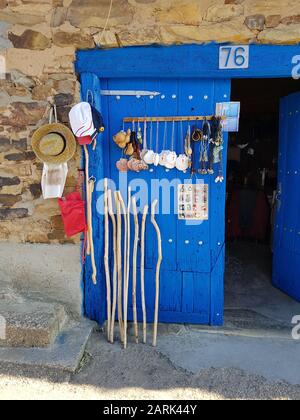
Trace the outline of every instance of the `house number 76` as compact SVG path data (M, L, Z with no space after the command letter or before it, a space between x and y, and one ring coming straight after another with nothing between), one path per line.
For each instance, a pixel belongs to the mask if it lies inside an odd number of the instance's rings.
M219 53L219 69L245 69L249 68L249 46L221 46Z

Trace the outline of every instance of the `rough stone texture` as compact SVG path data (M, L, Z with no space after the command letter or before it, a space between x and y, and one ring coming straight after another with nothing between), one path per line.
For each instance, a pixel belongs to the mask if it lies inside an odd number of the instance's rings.
M281 24L276 28L269 29L264 31L259 34L258 39L261 43L274 43L274 44L278 43L278 38L282 41L279 43L289 44L300 43L300 24L294 25L290 25L286 26Z
M92 37L77 32L73 33L64 32L62 31L58 31L60 32L56 32L53 36L53 43L58 46L60 47L64 47L73 46L76 48L81 49L86 49L93 48L95 44Z
M6 323L5 334L5 338L0 340L0 347L23 347L27 348L38 347L47 347L53 343L57 335L65 324L67 316L63 306L58 304L54 304L31 301L27 299L20 302L13 302L7 298L0 300L0 312Z
M254 15L252 16L248 16L245 21L245 25L251 30L256 31L261 31L264 29L265 23L265 16L263 15Z
M266 28L273 28L278 26L281 22L281 15L269 15L271 16L267 16L266 19L265 24Z
M9 39L12 43L15 48L27 49L34 50L43 50L49 48L51 44L51 41L41 33L31 30L26 30L22 35L18 36L12 33L8 34Z
M81 272L81 263L80 250L77 245L32 244L28 243L24 244L13 244L8 243L0 243L0 293L2 284L6 284L12 289L21 294L30 295L31 298L42 298L43 300L57 302L65 306L68 311L77 316L81 315L82 307ZM27 223L23 224L19 222L19 230L13 230L17 236L28 242L36 242L38 238L43 244L50 241L44 236L44 232L50 232L53 228L57 230L61 228L58 217L54 219L55 214L52 214L52 218L48 215L46 224L41 218L39 222L32 223L30 216L26 219ZM0 220L0 236L5 236L5 231ZM12 233L11 224L6 224L8 230L8 234L11 238Z
M204 19L210 22L218 22L229 21L234 18L243 15L244 10L242 6L240 5L228 4L223 6L223 9L218 6L213 6L208 9Z
M35 159L30 146L30 140L35 128L48 120L47 105L49 99L54 100L58 107L58 116L61 122L67 123L70 108L79 98L79 85L74 72L75 49L102 47L113 47L134 45L200 43L213 41L220 42L246 43L251 42L283 44L300 42L300 0L118 0L113 2L112 13L106 29L103 34L104 27L111 0L5 0L0 0L0 50L5 50L6 77L0 80L0 185L1 205L0 241L11 241L50 244L68 243L59 220L60 211L56 200L43 201L39 186L43 165ZM69 178L75 180L80 158L79 152L69 166ZM75 185L67 183L66 192L72 191ZM70 240L78 244L79 237Z
M96 327L96 323L84 319L77 321L71 321L61 330L53 344L45 348L15 348L11 347L7 348L0 348L0 363L2 366L6 364L15 366L20 368L24 366L34 368L51 368L51 370L56 370L60 372L66 372L75 373L80 366L88 341L93 331Z

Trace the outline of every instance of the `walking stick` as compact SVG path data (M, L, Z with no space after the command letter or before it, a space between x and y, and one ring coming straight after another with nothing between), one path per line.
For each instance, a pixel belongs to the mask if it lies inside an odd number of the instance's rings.
M114 257L113 276L113 286L112 309L111 317L110 334L110 342L113 343L114 341L114 330L116 310L117 300L117 263L118 265L117 256L117 228L115 216L113 211L112 200L112 194L111 190L108 190L108 211L112 222L113 232L113 253Z
M161 233L158 225L155 219L155 211L158 201L154 200L151 207L151 221L155 229L157 234L158 252L158 258L156 268L156 285L155 308L154 320L153 341L153 346L157 346L157 338L158 320L159 300L160 278L160 270L162 259L162 248Z
M137 284L137 255L139 236L139 224L135 197L133 197L132 200L132 204L134 219L135 230L133 250L133 264L132 283L133 281L132 290L133 315L135 341L138 345L139 338L138 334L137 311L136 286Z
M111 286L110 279L109 256L109 226L108 203L108 181L105 177L104 184L104 211L105 227L104 262L106 278L107 300L107 334L108 342L110 339L111 316Z
M128 317L128 291L129 285L130 263L130 238L131 234L130 230L131 228L130 217L131 195L131 189L129 186L128 191L128 196L127 217L127 241L126 248L127 246L126 259L126 275L124 287L124 349L128 348L127 347L127 327L128 321L127 323Z
M87 238L86 255L90 255L91 252L90 243L89 218L90 217L89 208L89 156L87 147L85 144L84 148L85 160L85 175L86 189L87 209L87 223L88 227Z
M142 305L143 321L143 343L146 344L147 336L147 316L146 312L145 293L144 275L145 255L145 230L146 220L149 206L147 204L144 208L142 220L141 233L141 257L140 270L141 292Z
M123 283L123 312L124 310L123 318L124 322L123 323L123 339L124 347L128 345L126 341L127 337L127 331L125 335L125 327L127 328L127 326L125 326L125 319L126 318L125 311L126 311L125 304L126 287L127 273L127 242L128 236L127 217L127 213L123 198L120 192L118 192L119 200L121 206L121 210L123 214L124 224L124 240L123 244L124 248L123 252L124 256L123 255L124 261Z
M121 252L122 248L122 238L121 231L122 229L121 210L118 192L115 192L115 197L117 213L117 260L118 282L118 318L120 333L121 342L123 342L123 326L122 305L122 256Z
M89 179L88 186L88 228L90 239L90 248L91 262L93 271L92 276L92 280L95 286L97 283L97 270L95 262L95 255L93 237L92 215L92 198L94 190L94 186L95 182L94 179Z

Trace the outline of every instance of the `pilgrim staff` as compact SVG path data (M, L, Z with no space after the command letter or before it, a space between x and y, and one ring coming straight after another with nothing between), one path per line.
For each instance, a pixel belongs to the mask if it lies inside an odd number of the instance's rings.
M142 220L141 231L141 257L140 270L141 292L142 305L143 321L143 343L146 344L147 336L147 317L146 312L145 291L144 277L145 271L144 267L145 265L145 232L146 220L148 212L148 206L147 204L144 208Z
M130 263L130 216L131 194L131 189L129 186L128 191L128 199L127 214L125 215L127 220L127 241L128 242L124 243L124 247L126 247L126 266L124 286L124 349L128 348L127 347L127 330L128 308L128 289L129 285Z
M115 191L115 197L117 216L117 261L118 283L118 318L120 333L121 342L123 342L123 327L122 304L122 233L122 225L121 210L121 206L119 198L119 193Z
M90 178L88 182L87 189L87 194L88 212L87 210L88 216L88 229L90 241L90 250L92 269L93 270L92 275L92 280L95 286L97 283L97 270L95 260L95 255L93 237L92 215L92 200L94 189L95 184L95 180L94 178Z
M139 238L139 224L135 197L133 197L132 200L132 204L134 219L135 233L134 237L133 254L133 262L132 283L133 281L132 288L132 292L133 314L134 330L135 340L138 345L139 338L138 334L137 311L136 284L137 286L137 254Z
M123 198L120 192L118 192L119 200L121 207L121 212L123 213L124 225L123 254L124 261L123 280L123 308L124 312L123 319L124 320L123 325L123 338L122 342L127 346L127 342L125 342L125 317L126 319L125 312L126 308L125 307L126 284L127 276L127 242L128 234L127 217L127 213Z
M91 238L90 231L89 227L91 223L90 218L89 209L90 205L89 200L89 188L88 190L89 182L89 155L88 150L86 145L84 145L85 163L86 192L87 204L87 222L88 226L87 239L87 243L86 254L89 255L91 254Z
M105 233L104 256L104 262L106 278L107 300L107 334L108 342L110 339L111 316L111 285L110 280L109 257L109 226L108 203L108 181L105 177L104 184L104 209L105 229Z
M158 258L156 266L156 278L155 285L156 283L155 305L154 321L153 338L153 346L157 346L157 338L158 320L159 300L160 278L160 270L162 259L162 248L161 233L158 225L155 219L155 212L158 201L154 200L151 207L151 221L156 231L157 236L158 252Z
M110 334L110 342L113 343L114 341L114 329L116 312L117 300L117 285L118 263L117 258L118 260L117 249L117 226L115 216L113 211L112 198L112 191L108 189L108 211L112 222L113 240L113 253L114 257L113 276L112 311L111 315Z

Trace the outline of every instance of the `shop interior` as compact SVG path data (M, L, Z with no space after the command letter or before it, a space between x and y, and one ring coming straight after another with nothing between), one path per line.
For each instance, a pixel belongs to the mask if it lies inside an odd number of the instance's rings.
M232 81L232 101L237 101L241 103L241 112L239 132L231 134L229 140L226 217L227 260L226 265L225 296L225 308L230 317L230 311L241 309L256 311L262 316L285 322L290 322L290 313L295 304L299 311L299 303L295 302L272 286L272 241L276 200L278 152L279 138L279 120L280 98L300 90L299 82L292 79L237 79ZM275 311L275 306L281 310Z

